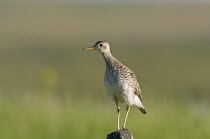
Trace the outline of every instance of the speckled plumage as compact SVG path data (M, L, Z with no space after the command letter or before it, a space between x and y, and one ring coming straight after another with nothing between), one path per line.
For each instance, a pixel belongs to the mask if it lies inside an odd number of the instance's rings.
M115 87L117 92L117 89L121 89L118 91L121 91L123 87L123 83L126 83L132 88L133 94L134 95L138 96L141 101L142 95L141 97L141 92L139 84L137 79L134 73L127 67L121 63L115 58L111 55L106 55L106 57L104 53L104 58L106 65L106 69L105 73L104 80L105 87Z
M127 111L125 120L123 128L125 128L125 126L129 110L130 110L130 105L133 105L137 107L142 113L146 114L146 111L142 103L142 99L141 90L137 79L134 73L127 67L121 63L114 57L112 55L110 51L110 47L108 42L104 41L97 41L94 46L86 49L94 49L100 52L104 58L106 70L105 71L104 80L104 84L106 91L111 98L116 102L118 113L118 128L119 130L119 125L120 109L118 103L119 102L123 103L127 105Z
M102 53L103 56L105 61L106 67L106 69L104 79L104 85L108 94L112 97L114 97L120 102L126 104L134 105L140 108L144 109L143 105L142 104L142 99L141 90L137 79L134 73L127 67L121 63L115 58L112 56L110 52L106 52L108 53ZM142 113L146 113L146 111L145 111Z

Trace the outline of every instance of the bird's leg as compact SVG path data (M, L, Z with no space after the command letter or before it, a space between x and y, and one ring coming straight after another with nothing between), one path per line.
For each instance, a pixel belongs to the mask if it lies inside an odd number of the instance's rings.
M128 115L130 109L130 105L128 103L127 108L127 110L125 119L123 127L124 130L125 128L125 127Z
M119 124L120 122L120 108L121 107L117 106L118 117L117 126L118 131L120 128Z
M117 124L117 130L120 130L119 126L120 118L120 107L119 107L117 99L115 98L116 105L117 107L118 116L117 119L118 117Z

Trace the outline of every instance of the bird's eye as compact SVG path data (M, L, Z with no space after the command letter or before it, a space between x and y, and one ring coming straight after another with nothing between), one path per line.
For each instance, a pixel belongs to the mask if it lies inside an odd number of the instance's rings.
M103 46L103 44L98 45L101 46Z

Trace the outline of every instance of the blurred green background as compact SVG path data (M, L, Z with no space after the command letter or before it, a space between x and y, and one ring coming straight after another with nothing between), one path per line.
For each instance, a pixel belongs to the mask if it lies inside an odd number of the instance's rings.
M210 100L210 13L210 4L184 4L112 3L39 3L11 3L1 2L0 7L0 61L1 65L0 72L0 139L85 139L89 138L96 139L105 138L107 134L115 130L117 126L117 114L115 105L106 94L103 86L104 62L100 54L94 51L82 51L82 48L92 46L97 40L105 40L110 43L113 55L135 72L139 79L142 91L144 104L149 114L145 115L141 114L138 109L132 107L126 127L134 133L134 138L143 139L176 139L180 138L201 139L210 138L210 112L209 108ZM125 106L121 105L122 112L121 117L121 124L123 123L125 112Z

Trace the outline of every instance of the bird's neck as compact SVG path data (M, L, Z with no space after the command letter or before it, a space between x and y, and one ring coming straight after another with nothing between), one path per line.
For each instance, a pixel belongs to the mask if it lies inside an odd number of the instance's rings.
M117 59L116 58L112 56L111 52L105 52L107 53L102 53L104 59L107 66L109 65L109 66L113 64L113 62L117 61Z

